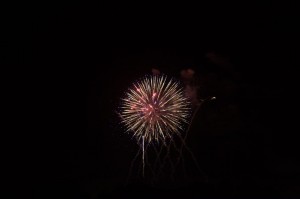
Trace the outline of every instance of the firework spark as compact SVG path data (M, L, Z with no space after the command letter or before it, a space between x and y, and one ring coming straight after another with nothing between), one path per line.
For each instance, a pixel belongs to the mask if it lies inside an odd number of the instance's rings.
M152 76L148 76L133 84L133 87L128 90L125 97L122 101L121 111L120 113L122 121L129 132L133 133L133 136L139 141L150 143L153 141L161 142L165 143L166 140L171 139L173 134L179 134L183 129L184 124L188 124L188 119L190 115L190 110L188 101L184 96L183 91L178 82L172 79L169 79L165 76L158 76L154 75Z

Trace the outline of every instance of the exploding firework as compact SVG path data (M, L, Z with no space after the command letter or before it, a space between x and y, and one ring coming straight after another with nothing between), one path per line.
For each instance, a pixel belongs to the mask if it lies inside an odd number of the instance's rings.
M124 99L122 99L122 104L120 113L122 121L127 129L128 132L131 132L138 142L142 141L143 142L150 143L153 141L166 143L165 142L172 139L173 134L179 135L184 130L184 126L188 123L188 119L190 115L190 109L188 101L184 95L179 83L172 79L167 78L167 76L158 76L154 75L152 76L147 76L133 85L127 92Z

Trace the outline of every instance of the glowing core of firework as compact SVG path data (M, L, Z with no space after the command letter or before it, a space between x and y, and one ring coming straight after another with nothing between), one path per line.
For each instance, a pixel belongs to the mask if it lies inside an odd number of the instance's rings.
M147 76L133 85L133 87L128 89L126 96L122 101L121 111L120 113L122 121L129 132L132 132L134 137L139 141L143 140L149 143L153 141L161 141L165 144L166 139L172 139L172 134L179 134L182 129L183 131L183 124L188 123L188 119L190 114L189 101L184 97L183 90L180 86L179 83L172 79L169 79L165 76Z

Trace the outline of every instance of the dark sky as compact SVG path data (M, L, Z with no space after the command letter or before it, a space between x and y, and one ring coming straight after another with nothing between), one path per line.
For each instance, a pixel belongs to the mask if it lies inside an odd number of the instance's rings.
M105 5L101 3L81 3L42 4L16 8L17 15L10 13L6 22L8 32L1 41L3 47L2 60L5 66L13 71L12 83L18 86L18 98L27 110L21 114L26 124L22 132L15 137L15 150L21 153L18 165L23 165L17 178L25 179L34 198L88 198L155 197L160 198L239 197L281 197L296 196L300 189L299 178L298 137L295 129L296 119L294 103L298 101L296 85L296 71L298 52L295 6L270 3L250 4L226 4L203 3L196 6L169 5ZM200 164L201 168L208 174L210 182L203 182L201 175L191 172L185 180L176 180L167 186L163 180L151 185L147 179L134 178L124 187L130 164L138 148L135 142L125 133L115 112L119 104L120 98L129 85L137 79L151 73L153 67L165 74L179 78L181 70L191 68L195 73L200 88L198 97L217 96L217 100L204 105L197 114L191 130L191 137L187 140ZM193 163L187 161L187 167L192 167Z

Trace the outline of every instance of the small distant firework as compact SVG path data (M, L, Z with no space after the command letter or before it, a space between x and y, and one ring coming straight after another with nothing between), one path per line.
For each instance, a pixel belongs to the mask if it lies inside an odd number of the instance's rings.
M150 75L152 76L147 76L133 85L127 92L124 99L122 99L121 112L120 110L121 119L128 131L131 132L138 142L148 143L148 144L154 141L164 143L168 140L172 139L173 134L179 135L184 129L184 124L187 124L190 114L190 106L178 82L172 79L167 78L167 76L159 75Z

